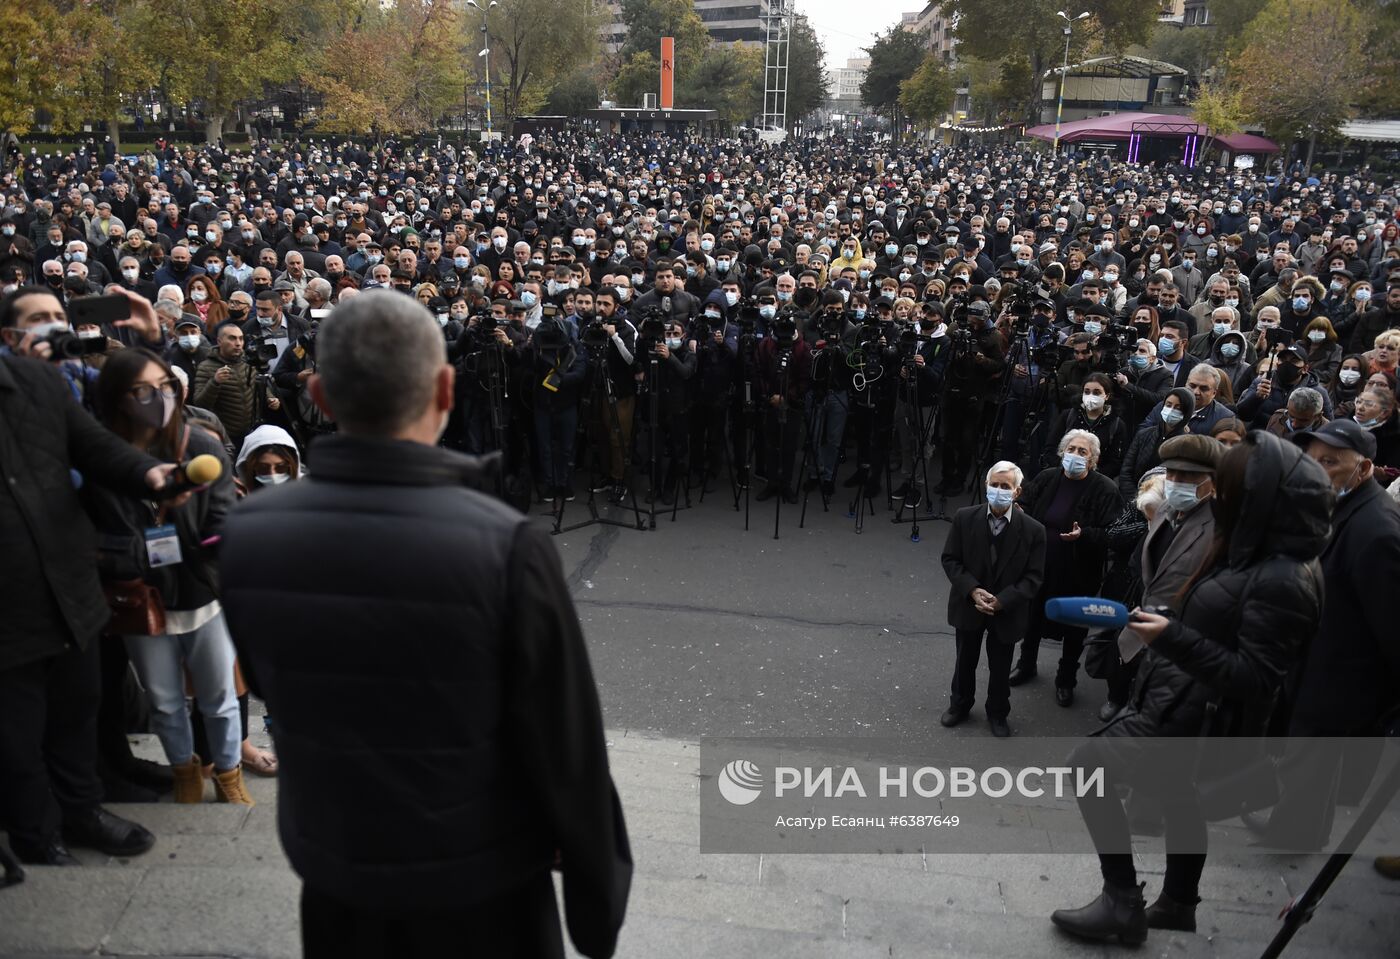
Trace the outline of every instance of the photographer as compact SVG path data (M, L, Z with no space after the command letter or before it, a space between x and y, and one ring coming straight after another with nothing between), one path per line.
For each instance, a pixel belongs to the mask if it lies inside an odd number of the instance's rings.
M1004 337L990 322L990 307L983 301L975 301L965 309L963 317L956 316L946 371L942 421L944 425L942 480L934 492L943 495L952 495L962 491L978 456L980 439L990 413L989 404L1006 366Z
M269 393L263 403L264 409L258 409L258 371L245 359L243 331L230 321L216 331L215 350L198 365L191 391L192 405L211 410L223 424L233 445L238 446L266 412L275 412L281 410L281 400Z
M835 289L821 293L820 311L811 319L816 337L814 341L812 395L809 429L813 431L812 444L817 460L809 483L812 488L819 486L828 499L834 492L834 479L851 402L852 371L846 360L847 354L855 341L856 327L848 320L843 297ZM824 427L821 435L814 434L820 420Z
M1134 434L1147 417L1150 410L1160 402L1172 388L1172 373L1158 360L1156 344L1146 337L1137 340L1135 349L1128 359L1128 366L1113 374L1114 395L1130 435ZM1138 477L1132 477L1134 485Z
M697 364L697 390L691 414L691 463L702 487L711 479L718 476L723 459L726 420L737 367L736 351L729 346L729 325L726 321L727 301L724 290L717 287L707 298L700 317L694 323L691 340L696 344Z
M895 348L899 372L894 382L895 398L892 421L899 446L901 485L894 491L893 498L902 500L907 508L918 509L927 490L922 485L926 481L935 444L934 428L935 408L941 392L949 338L945 335L935 337L931 334L942 325L940 316L934 314L921 323L913 324L900 332Z
M675 487L685 476L684 470L688 459L689 434L686 427L690 396L690 381L697 370L697 360L692 344L686 340L685 327L677 320L664 321L654 315L644 320L639 345L639 358L646 376L647 402L657 404L648 410L648 423L656 429L648 432L647 443L653 470L646 499L649 504L659 498L666 505L672 504ZM661 324L661 336L657 337L652 328Z
M794 310L785 309L772 320L772 336L765 338L757 347L758 372L766 445L765 463L767 483L756 499L765 501L781 493L787 502L797 502L797 492L793 485L793 472L802 437L802 415L811 379L812 353L797 327Z
M577 348L564 321L556 317L540 322L524 350L511 349L506 352L507 362L519 363L525 370L531 403L537 455L547 497L569 501L574 497L571 482L577 427L579 392L588 371L586 355Z
M1321 617L1323 581L1317 558L1327 543L1334 496L1326 472L1294 446L1257 430L1222 456L1215 474L1214 538L1209 552L1186 586L1180 612L1170 618L1142 608L1133 612L1131 627L1147 647L1129 702L1109 724L1071 754L1072 766L1104 769L1107 789L1082 795L1078 803L1099 855L1104 884L1101 895L1084 908L1057 910L1051 920L1067 932L1088 939L1143 943L1150 928L1195 931L1200 877L1206 861L1207 832L1197 787L1201 777L1196 751L1146 750L1145 737L1261 736L1285 676L1314 635ZM1161 894L1149 908L1138 883L1128 819L1116 788L1126 784L1161 803L1166 825L1168 859Z
M93 560L96 542L92 525L79 500L75 473L85 485L98 484L140 500L164 488L174 468L138 451L102 427L71 398L71 391L52 365L26 359L36 348L35 326L67 321L57 300L45 292L22 287L0 299L0 327L6 346L0 353L0 461L11 480L0 493L8 501L0 511L0 573L12 602L0 628L0 818L5 824L11 849L25 862L52 865L77 865L64 842L95 848L110 856L134 856L149 850L155 839L148 830L101 808L102 786L97 774L97 719L101 691L98 636L110 617ZM148 302L132 296L132 318L116 324L158 336L158 324Z
M307 332L309 325L306 320L285 314L281 295L275 291L267 290L258 293L255 298L255 316L248 319L241 327L248 349L258 353L272 363L276 362L288 347ZM264 344L275 346L275 354L270 350L261 350Z
M591 441L599 450L608 449L608 481L610 485L609 501L621 504L627 493L627 459L631 448L637 396L637 329L620 310L620 301L614 288L605 287L596 295L597 318L583 333L584 344L591 350L598 349L600 336L605 347L604 362L590 364L591 377L607 376L610 393L615 399L611 412L600 403L592 410L588 427ZM612 420L615 411L616 433Z
M1028 320L1024 312L1025 300L1012 303L1013 340L1007 354L1010 382L1001 424L1001 458L1033 466L1040 458L1039 442L1033 442L1022 457L1022 434L1054 416L1056 392L1051 382L1059 365L1058 337L1052 326L1056 308L1055 302L1047 297L1037 297L1033 302ZM1032 439L1043 442L1039 435L1042 429Z

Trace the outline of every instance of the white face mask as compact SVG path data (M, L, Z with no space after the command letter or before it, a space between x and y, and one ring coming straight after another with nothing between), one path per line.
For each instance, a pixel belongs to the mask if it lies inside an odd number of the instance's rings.
M1107 398L1101 394L1085 393L1082 396L1082 404L1085 410L1091 412L1095 412L1103 408Z
M291 475L283 473L275 473L266 475L258 475L254 477L257 482L262 485L279 485L289 480Z
M203 289L198 288L191 290L190 295L193 302L199 303L207 300L208 294Z

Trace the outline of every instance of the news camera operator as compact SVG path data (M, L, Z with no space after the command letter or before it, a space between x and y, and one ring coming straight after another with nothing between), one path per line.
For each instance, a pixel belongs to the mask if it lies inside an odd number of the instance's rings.
M772 320L771 334L758 345L757 360L766 447L765 464L767 483L756 499L763 501L780 494L790 503L797 502L797 492L793 484L796 457L800 449L803 425L803 412L811 381L812 353L797 326L795 309L785 308Z
M199 364L190 392L192 404L213 412L223 424L234 446L238 447L249 432L257 426L265 415L281 410L281 401L275 394L265 390L259 382L260 371L265 370L269 357L255 353L250 359L245 352L243 331L232 322L221 325L216 334L215 350Z
M1001 458L1034 465L1040 460L1044 429L1036 427L1054 417L1058 389L1053 381L1061 361L1057 335L1052 326L1056 308L1054 299L1024 291L1014 295L1009 311L1002 317L1012 321L1011 342L1007 354L1009 385L1000 426ZM1023 434L1034 431L1035 436L1024 453L1021 449ZM1025 310L1028 305L1031 309L1028 317Z
M1195 739L1204 736L1256 737L1262 734L1284 679L1315 632L1321 617L1323 582L1318 557L1327 543L1334 497L1326 472L1295 446L1268 433L1255 430L1221 457L1214 479L1216 524L1210 551L1184 588L1180 612L1169 617L1147 609L1134 610L1130 626L1147 647L1129 702L1112 721L1072 753L1071 765L1105 770L1105 789L1080 796L1079 806L1097 850L1104 882L1102 893L1084 908L1057 910L1050 919L1063 930L1086 939L1143 943L1150 928L1195 931L1200 877L1206 861L1207 834L1197 783L1220 773L1198 749L1152 749L1144 740L1160 737ZM1128 820L1116 787L1126 784L1161 803L1166 825L1167 861L1161 894L1149 908L1138 881Z
M1172 390L1173 374L1158 358L1156 344L1146 337L1137 340L1133 351L1129 354L1127 366L1113 373L1114 395L1129 434L1133 435L1146 419L1149 413Z
M658 499L667 506L672 503L677 485L685 479L689 453L688 419L691 396L691 381L697 370L697 360L692 343L686 337L686 327L679 320L663 318L659 310L639 312L642 322L638 343L639 361L643 368L646 392L647 448L650 465L650 486L645 500L650 503Z
M943 495L953 495L962 491L978 458L980 439L994 400L996 387L1005 371L1006 344L1003 335L991 323L990 306L982 301L975 301L963 309L961 317L955 313L944 383L942 422L944 426L942 480L934 492Z
M725 429L737 368L737 352L729 347L729 324L726 318L728 307L724 290L718 287L708 295L700 315L693 324L690 338L695 344L697 367L694 400L691 412L691 465L702 486L719 474L724 455Z
M637 399L637 330L621 309L621 302L614 287L603 287L595 297L597 316L582 332L583 343L591 349L606 347L604 363L591 363L589 369L591 377L606 376L610 393L615 399L611 412L599 403L590 411L589 440L600 449L607 449L609 501L621 503L627 492L627 463L632 441ZM616 413L616 432L611 418Z
M932 336L933 328L927 329L920 323L910 325L899 332L894 348L898 372L893 385L895 393L893 424L899 447L901 486L894 491L894 499L902 499L906 507L919 508L927 491L922 486L928 476L935 442L934 420L942 386L950 341L947 336Z
M529 336L525 330L513 331L509 319L510 302L498 299L490 304L489 309L469 315L459 336L448 347L448 357L458 371L455 386L457 403L450 418L445 437L448 446L479 455L497 448L510 437L509 422L513 411L509 402L512 374L511 361L515 351L523 347Z
M534 330L525 349L507 351L508 361L522 365L527 379L538 461L547 498L571 500L574 495L571 484L577 429L579 394L588 370L586 354L575 343L565 322L557 316L541 322Z
M129 445L103 427L75 401L61 374L38 355L53 345L34 333L67 319L56 297L39 288L21 287L0 299L0 327L6 347L0 351L0 469L11 478L0 493L0 575L12 600L0 625L0 815L14 853L27 864L78 865L65 844L95 848L110 856L136 856L150 849L155 837L141 826L101 808L102 786L97 773L97 719L101 694L98 636L111 616L92 558L97 547L93 526L79 499L78 487L94 483L140 501L165 488L175 468ZM117 327L134 329L144 339L159 341L159 324L149 303L132 294L130 319L116 321Z
M811 432L817 467L808 483L813 488L819 486L827 498L835 492L834 480L851 403L852 370L847 360L848 351L854 346L857 328L849 321L843 296L837 290L826 290L821 294L818 311L811 319L813 330L812 387L808 427ZM822 428L821 435L815 434L819 424Z

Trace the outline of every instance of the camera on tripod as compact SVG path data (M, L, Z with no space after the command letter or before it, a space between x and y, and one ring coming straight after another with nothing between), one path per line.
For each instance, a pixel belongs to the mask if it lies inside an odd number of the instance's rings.
M277 359L278 355L277 343L259 337L255 337L248 340L245 349L245 362L256 371L261 374L267 372L271 363Z
M638 335L639 347L650 355L656 355L658 346L664 342L666 322L669 318L668 314L656 307L650 307L639 314Z
M581 340L586 349L595 357L605 351L610 339L605 322L602 318L595 318L584 327L581 336Z

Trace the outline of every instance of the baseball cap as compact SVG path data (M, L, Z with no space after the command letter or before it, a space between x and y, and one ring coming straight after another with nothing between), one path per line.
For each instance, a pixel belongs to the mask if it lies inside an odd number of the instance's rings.
M1303 445L1314 439L1337 448L1351 449L1367 459L1374 459L1377 451L1377 444L1374 434L1367 430L1351 419L1339 419L1330 421L1314 430L1296 433L1291 437L1294 442Z

